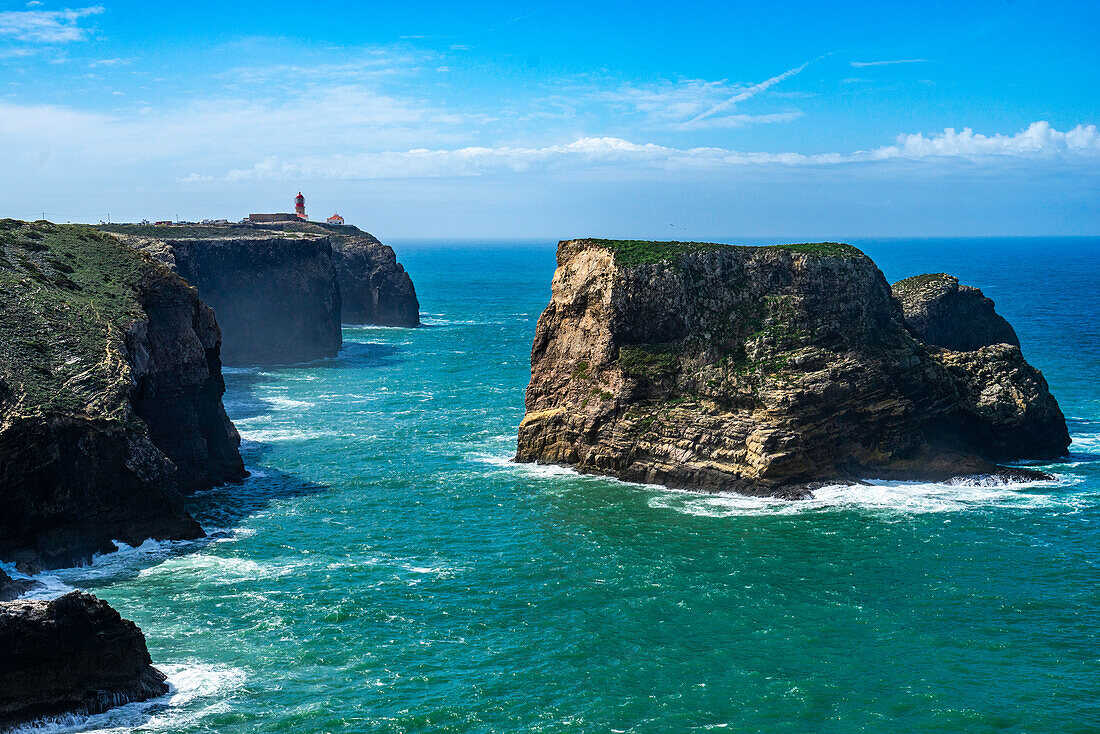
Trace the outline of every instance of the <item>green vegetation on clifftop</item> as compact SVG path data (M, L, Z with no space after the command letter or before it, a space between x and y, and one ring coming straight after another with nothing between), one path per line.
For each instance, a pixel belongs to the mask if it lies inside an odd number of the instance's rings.
M141 224L102 224L94 227L101 231L134 236L148 237L165 240L192 239L231 239L253 237L274 237L285 236L291 238L301 234L335 234L347 236L363 236L364 232L351 225L332 225L316 222L280 222L270 224L258 225L237 223L224 225L173 224L169 225Z
M867 257L859 249L846 243L826 242L802 243L769 245L761 248L767 250L782 250L802 254L844 257Z
M670 242L631 240L588 239L588 241L606 248L612 251L616 264L623 266L631 266L672 260L688 253L724 249L732 246L713 243L669 241Z
M950 283L955 279L944 273L929 273L909 277L892 284L892 289L896 290L899 289L923 288L929 286Z
M866 257L859 249L849 244L828 242L768 245L760 247L699 242L592 239L585 240L612 251L616 265L627 267L660 262L674 262L686 254L736 248L768 250L779 250L802 254L843 257Z
M32 223L6 219L0 221L0 346L0 410L28 416L64 412L114 420L122 417L127 380L123 338L131 323L142 314L134 288L151 269L150 261L109 235L82 225L58 225L43 221Z

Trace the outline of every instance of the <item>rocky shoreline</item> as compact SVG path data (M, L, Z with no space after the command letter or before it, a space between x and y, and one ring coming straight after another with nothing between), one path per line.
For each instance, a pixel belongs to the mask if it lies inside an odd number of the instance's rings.
M247 477L239 452L240 437L223 408L222 357L236 364L287 363L337 354L342 320L413 327L419 323L419 306L412 283L391 249L357 228L302 224L228 228L176 227L150 232L0 220L0 294L5 316L0 333L0 463L0 558L29 573L87 563L96 554L117 551L116 541L136 546L147 540L199 539L205 532L183 507L185 494ZM96 597L74 592L51 601L12 601L39 588L40 583L0 572L0 728L60 714L94 714L116 705L162 695L169 690L162 674L152 667L141 631ZM347 315L342 310L341 287L350 295Z
M867 477L940 481L979 474L1032 479L1042 474L1000 466L997 461L1064 456L1070 441L1063 415L1040 373L1024 361L1017 343L1001 343L1011 329L977 290L954 286L912 288L900 282L901 302L873 262L853 246L831 243L762 247L738 247L701 243L575 240L560 242L551 303L539 319L532 350L532 375L518 441L516 461L561 464L583 471L672 487L798 498L822 483L857 481ZM919 334L945 334L944 342L961 350L921 341Z
M50 601L16 601L0 603L0 730L59 715L92 715L123 704L148 700L167 694L169 690L165 675L152 666L144 635L134 623L124 619L105 602L90 594L72 592Z
M0 516L0 557L30 571L82 564L95 554L116 550L115 539L135 546L147 539L193 539L204 533L183 507L183 494L247 477L238 449L240 439L222 405L221 335L213 313L179 276L109 236L88 227L0 221L2 297L5 319L0 347L4 358L0 371L0 498L6 510Z

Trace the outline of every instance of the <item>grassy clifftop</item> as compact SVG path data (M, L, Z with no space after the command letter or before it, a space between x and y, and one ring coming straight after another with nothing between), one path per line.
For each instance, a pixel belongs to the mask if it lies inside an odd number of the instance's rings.
M366 234L352 225L332 225L316 222L280 222L260 226L249 224L236 223L224 225L171 224L167 225L145 224L118 224L96 225L97 230L119 234L168 240L187 239L227 239L257 237L280 237L295 238L304 234L321 235L333 234L348 236L361 236Z
M0 415L43 415L60 412L99 418L120 419L125 415L125 392L128 378L122 343L127 328L141 313L135 287L153 266L148 259L105 234L85 225L58 225L43 221L32 223L6 219L0 221L0 309L5 317L0 320Z
M848 244L828 242L769 245L757 248L749 246L699 242L592 239L584 240L593 243L612 251L617 265L628 267L642 264L672 261L686 254L736 248L748 249L781 250L803 254L846 257L864 257L863 252Z

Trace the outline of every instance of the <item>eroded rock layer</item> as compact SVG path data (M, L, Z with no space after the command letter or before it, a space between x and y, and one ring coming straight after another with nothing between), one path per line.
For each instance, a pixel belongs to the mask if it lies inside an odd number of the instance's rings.
M0 501L0 557L30 569L70 565L88 560L94 553L115 550L114 540L136 545L149 538L174 539L201 537L202 530L184 509L181 494L247 476L237 449L239 437L223 410L219 331L212 312L178 276L109 236L86 227L1 220L0 229L0 298L5 316L0 328Z
M581 470L671 486L802 497L812 483L865 477L933 479L999 471L990 460L1062 454L1069 443L1062 418L1040 375L1015 356L991 347L965 356L922 344L906 329L902 310L875 263L853 247L832 243L752 248L705 244L579 240L560 243L551 303L539 319L532 351L532 376L526 397L527 413L519 430L517 460L573 465Z
M0 729L30 722L41 718L66 714L94 714L122 704L145 700L166 694L169 689L164 675L152 666L144 635L134 623L124 619L105 602L89 594L72 592L52 601L20 601L0 603Z
M942 273L918 275L893 284L892 291L902 305L906 326L922 343L957 351L970 351L994 344L1020 345L1017 335L1011 325L995 311L995 304L978 289L960 284L957 278Z

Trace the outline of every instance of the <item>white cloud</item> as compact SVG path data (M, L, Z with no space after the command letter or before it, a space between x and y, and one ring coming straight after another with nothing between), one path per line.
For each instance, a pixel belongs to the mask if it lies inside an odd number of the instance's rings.
M19 41L55 44L85 40L87 31L79 25L79 21L86 17L102 13L104 9L100 5L75 10L69 9L54 11L33 10L0 12L0 36L9 36Z
M296 54L294 63L234 67L218 74L216 78L230 85L249 85L262 84L270 88L299 89L304 85L314 84L341 85L414 73L439 66L442 57L434 51L417 49L404 45L380 45L344 50L335 62L327 55ZM250 38L234 44L242 56L247 58L256 46L271 45L271 39Z
M1100 135L1095 125L1079 125L1066 132L1057 131L1043 120L1031 124L1028 128L1014 135L995 134L990 136L975 133L971 128L964 128L960 133L953 128L946 128L943 134L927 137L922 134L904 134L898 136L897 145L880 148L872 152L873 159L896 158L965 157L1008 156L1030 158L1044 158L1066 155L1095 155L1100 153Z
M432 150L420 148L404 151L303 157L287 160L270 156L249 168L232 170L222 178L230 181L284 179L377 179L475 176L488 174L597 168L647 169L657 171L699 171L748 166L824 166L878 162L892 159L1011 158L1037 160L1057 158L1086 159L1091 165L1100 159L1100 133L1094 125L1076 127L1061 133L1045 122L1037 122L1015 135L979 135L966 128L961 133L949 128L942 134L929 137L919 134L898 136L898 144L865 151L817 154L749 152L709 147L683 149L650 143L640 144L614 137L584 137L567 144L538 147L472 147ZM183 180L192 182L213 180L196 173Z
M306 155L363 149L364 143L377 149L455 145L466 139L461 133L470 126L484 123L484 118L453 113L413 99L396 97L354 85L320 85L303 90L298 96L282 101L264 97L235 99L215 98L187 101L165 108L116 113L83 111L55 105L25 105L0 103L0 136L11 156L33 161L42 154L49 160L79 161L86 170L106 170L156 161L159 165L192 158L194 165L226 169L273 155Z
M689 121L679 125L678 129L686 130L708 128L741 128L751 125L790 122L802 117L803 113L797 110L783 112L756 114L734 114L711 117L696 121Z
M851 61L850 66L857 68L880 66L902 64L927 63L927 59L899 59L895 60L885 60L865 62Z

